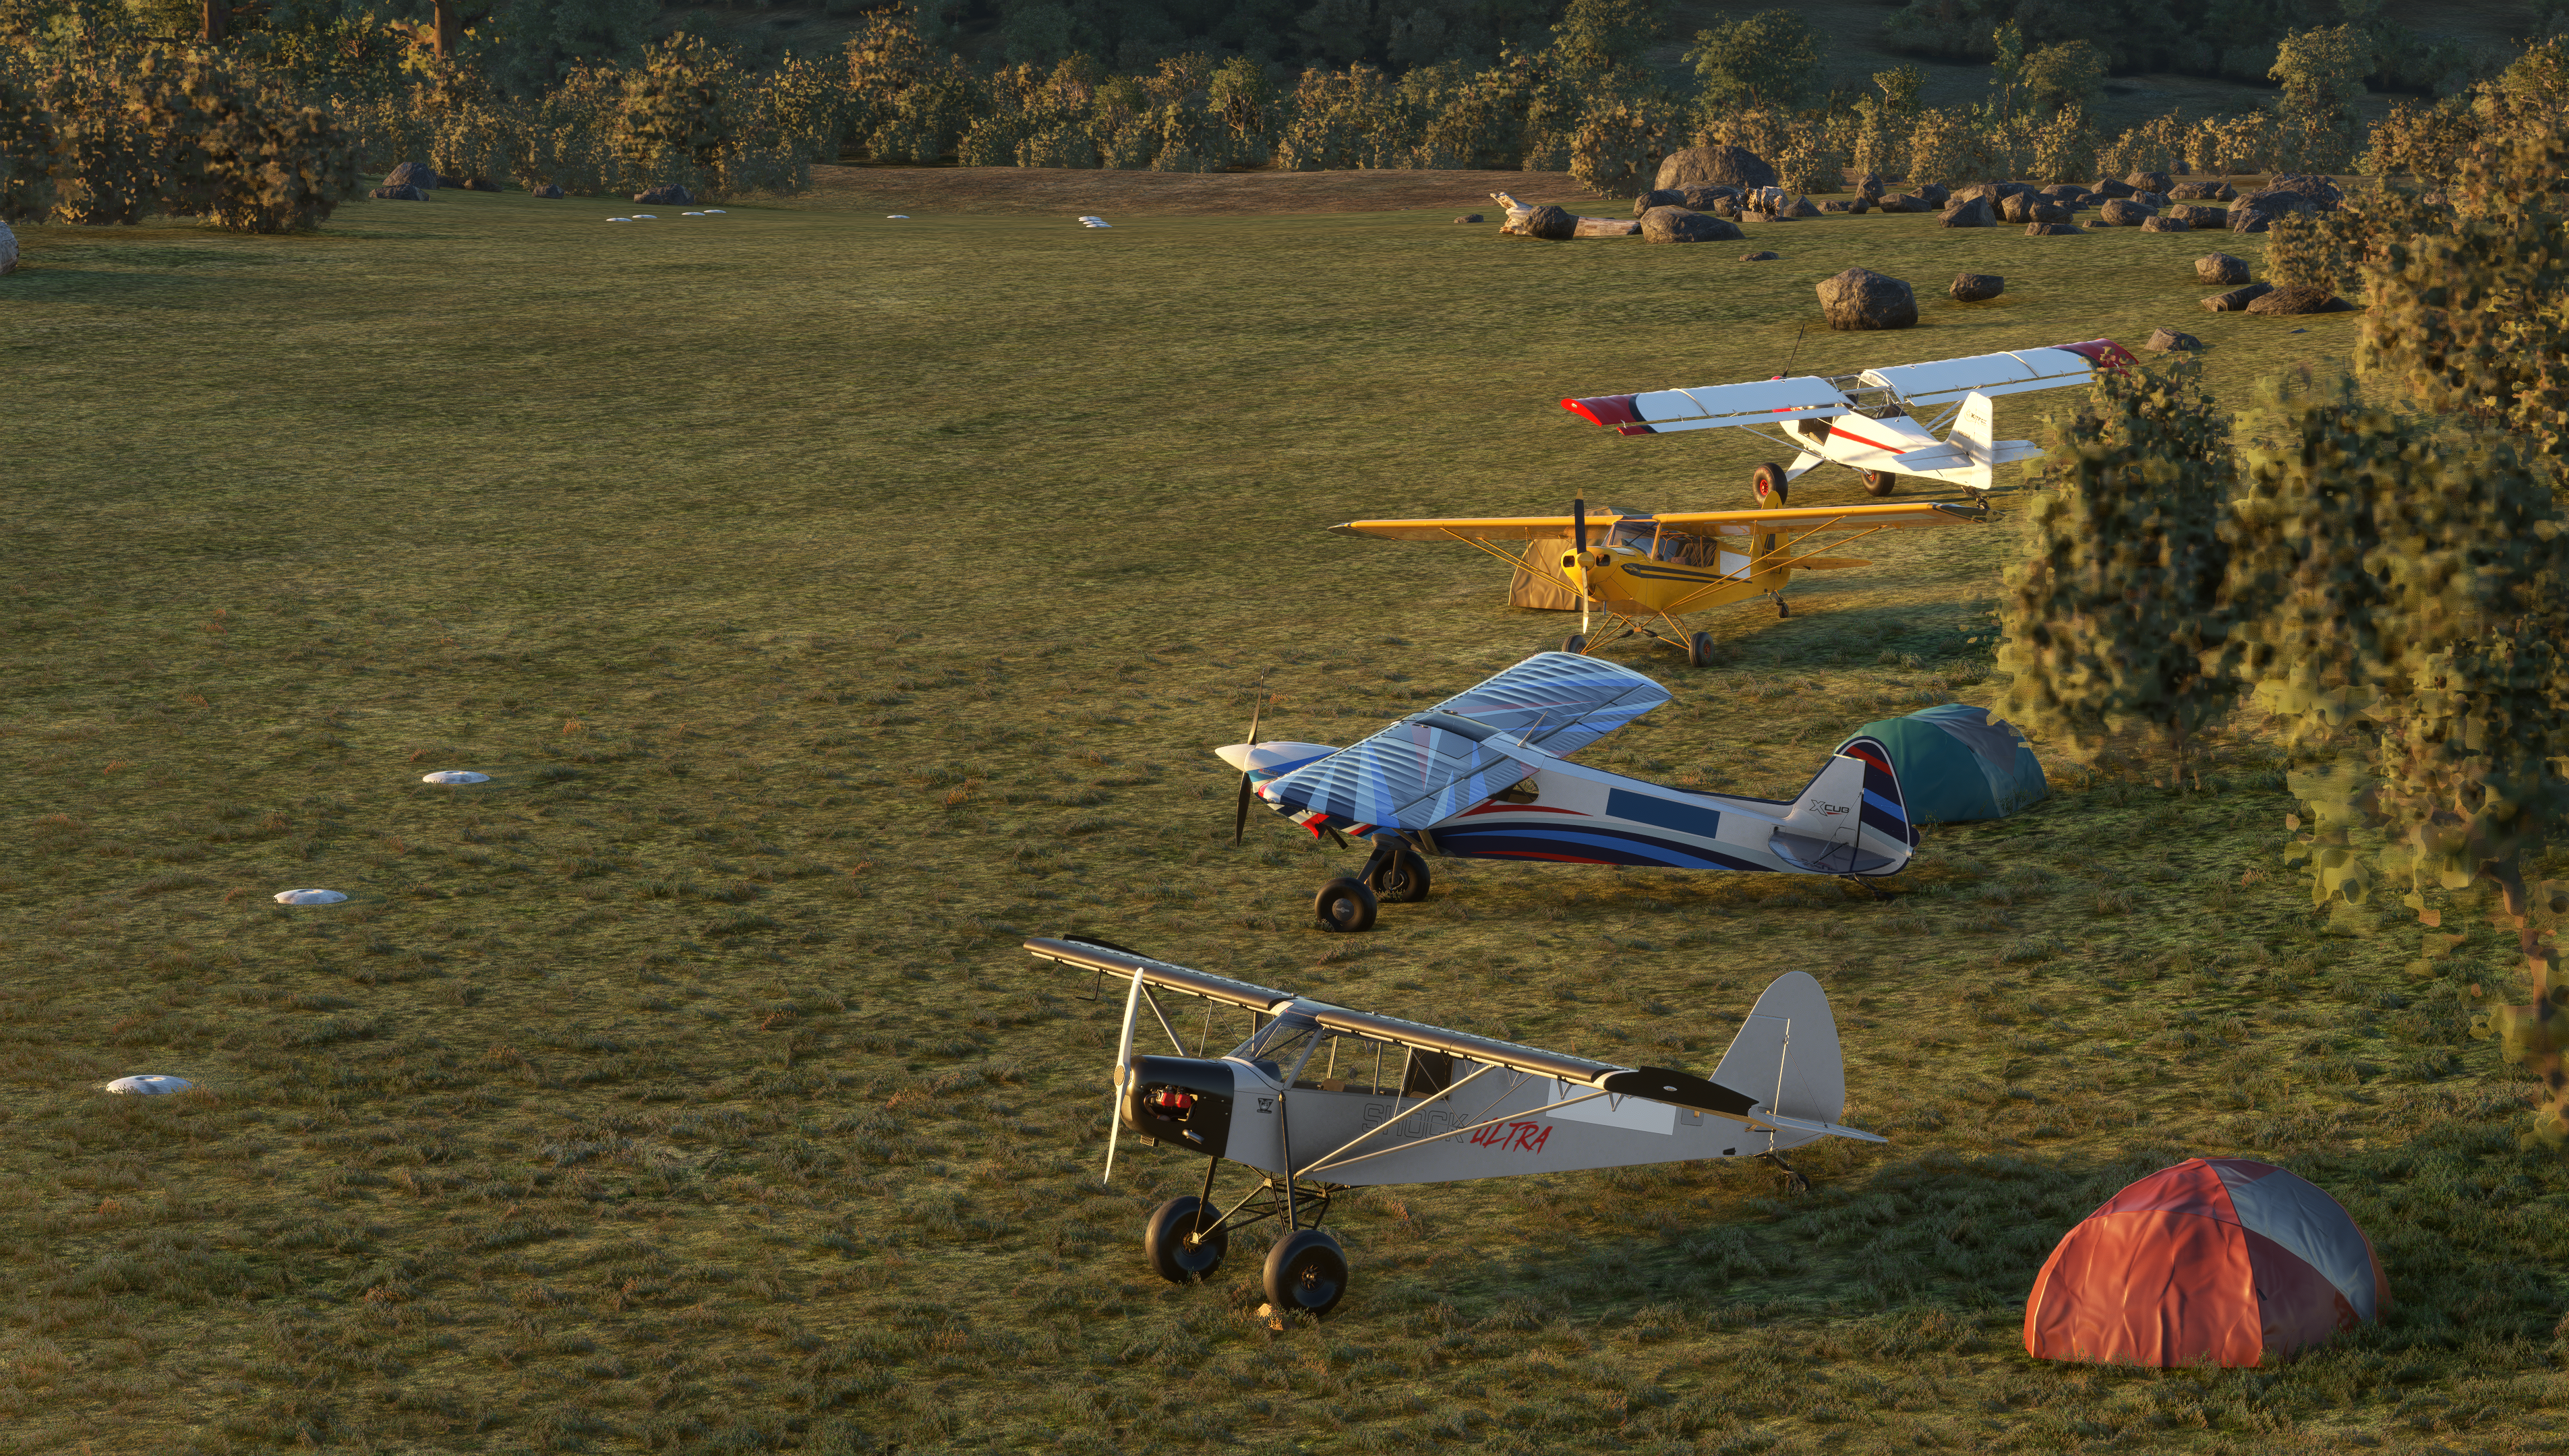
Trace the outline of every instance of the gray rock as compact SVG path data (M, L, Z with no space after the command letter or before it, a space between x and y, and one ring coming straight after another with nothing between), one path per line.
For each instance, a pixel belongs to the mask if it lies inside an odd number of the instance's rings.
M1740 219L1745 213L1740 198L1736 196L1725 196L1717 199L1710 210L1725 218L1735 221Z
M2058 222L2036 221L2028 224L2025 229L2026 236L2034 236L2078 234L2085 230L2075 222Z
M2126 184L2138 192L2165 194L2173 183L2170 175L2164 172L2134 172L2125 179Z
M417 185L406 184L397 186L383 186L372 189L369 194L370 198L379 199L422 201L428 200L428 194Z
M2074 219L2071 207L2055 202L2035 202L2028 207L2026 217L2022 220L2038 223L2068 223Z
M2226 218L2228 229L2234 232L2251 233L2268 231L2274 220L2286 215L2298 214L2315 216L2322 210L2319 204L2306 194L2294 190L2267 188L2243 195L2230 204Z
M1695 211L1715 211L1724 200L1735 201L1743 195L1743 189L1735 186L1714 184L1682 188L1677 203Z
M2101 198L2113 198L2128 197L2137 189L2125 182L2110 179L2104 179L2088 189L2090 196Z
M1951 194L1948 187L1941 183L1929 183L1916 188L1916 194L1931 206L1943 207L1949 199Z
M2317 209L2323 211L2334 210L2344 199L2344 193L2323 176L2282 174L2270 178L2266 190L2293 192L2309 198Z
M1797 196L1778 215L1806 218L1823 216L1823 209L1805 196Z
M549 182L533 188L530 194L535 197L549 199L558 199L564 196L563 189L556 184Z
M2173 200L2220 199L2226 183L2209 181L2190 181L2174 184L2166 194Z
M2272 288L2247 302L2245 311L2259 315L2285 316L2342 311L2352 307L2326 288L2288 285Z
M1688 242L1743 239L1744 235L1737 225L1725 219L1679 207L1662 205L1646 212L1640 220L1641 234L1647 242Z
M2177 232L2191 230L2190 220L2182 216L2169 215L2148 217L2139 224L2142 230L2157 232Z
M1906 213L1933 210L1933 206L1920 197L1909 193L1892 193L1880 198L1877 204L1884 212Z
M1850 211L1854 205L1861 202L1861 197L1851 200L1831 198L1823 201L1818 204L1822 211L1844 213Z
M2197 258L2195 265L2199 282L2236 285L2249 281L2251 274L2250 266L2243 260L2227 253L2215 252Z
M2208 311L2243 311L2252 302L2272 290L2272 285L2261 280L2202 300L2202 306Z
M1819 283L1816 289L1831 329L1847 331L1889 330L1915 326L1918 315L1914 293L1908 283L1858 267L1851 267Z
M632 200L638 203L680 205L692 204L697 200L690 190L681 185L673 183L663 183L633 194Z
M2099 210L2100 225L2115 226L2136 226L2154 215L2153 210L2129 198L2114 198L2103 203Z
M1868 175L1858 184L1856 189L1859 196L1870 201L1878 201L1885 192L1885 184L1878 176Z
M2155 209L2163 208L2168 205L2168 198L2162 193L2143 191L2134 194L2130 200L2143 206Z
M1531 209L1519 227L1521 235L1553 240L1565 240L1576 236L1577 217L1556 205L1542 204Z
M2038 200L2034 194L2027 192L2018 192L2005 197L1999 204L2000 217L2007 222L2019 224L2033 220L2032 211Z
M1959 302L1977 302L1999 297L2004 292L2004 280L2002 276L1965 272L1957 275L1949 287L1949 294Z
M1664 158L1652 182L1655 188L1680 188L1712 184L1723 184L1740 187L1773 186L1780 181L1773 167L1741 147L1710 146L1683 149Z
M1780 254L1770 251L1757 251L1742 255L1741 261L1750 262L1778 260Z
M1981 227L1996 226L1997 215L1986 197L1971 197L1956 202L1945 209L1940 218L1940 225L1947 227Z
M1851 213L1860 214L1870 210L1873 205L1872 200L1862 194L1858 194L1850 199L1845 204L1845 209Z
M1654 207L1667 206L1689 207L1685 192L1680 189L1653 189L1645 192L1635 199L1634 217L1640 218Z
M424 190L434 190L442 184L441 179L427 164L414 162L406 162L395 167L385 178L383 185L387 187L416 186Z
M2157 352L2181 351L2199 351L2203 345L2195 336L2159 326L2151 335L2144 347Z
M2227 227L2227 214L2223 209L2211 206L2188 204L2172 204L2165 215L2183 219L2191 229L2222 229Z
M467 179L461 185L465 189L482 192L499 192L503 190L500 184L488 179L482 178Z
M17 270L20 256L19 246L13 232L5 222L0 222L0 277Z
M2062 204L2074 203L2087 197L2088 189L2078 183L2066 182L2052 185L2042 189L2042 194Z

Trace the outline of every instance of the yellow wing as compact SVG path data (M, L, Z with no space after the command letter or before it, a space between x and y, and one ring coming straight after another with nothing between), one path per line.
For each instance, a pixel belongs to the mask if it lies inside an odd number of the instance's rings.
M1762 509L1701 513L1667 513L1652 517L1591 516L1587 525L1601 540L1610 529L1653 525L1687 535L1738 534L1744 532L1789 532L1799 534L1836 529L1864 531L1986 523L1990 508L1980 503L1922 502L1823 508ZM1573 518L1566 516L1531 518L1473 518L1355 521L1327 528L1334 534L1410 541L1523 541L1565 538L1573 535Z

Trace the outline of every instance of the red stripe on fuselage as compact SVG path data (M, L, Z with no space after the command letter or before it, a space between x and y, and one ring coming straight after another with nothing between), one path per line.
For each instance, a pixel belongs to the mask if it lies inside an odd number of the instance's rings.
M1493 801L1466 812L1462 817L1471 817L1484 814L1503 813L1547 813L1580 817L1587 817L1584 812L1543 806L1507 804Z
M1864 438L1837 426L1833 423L1830 428L1830 433L1835 436L1840 436L1875 449L1883 450L1894 455L1904 453L1900 448L1881 444Z
M1562 854L1548 854L1525 851L1479 851L1472 854L1473 858L1516 858L1561 863L1570 863L1592 865L1611 865L1617 863Z

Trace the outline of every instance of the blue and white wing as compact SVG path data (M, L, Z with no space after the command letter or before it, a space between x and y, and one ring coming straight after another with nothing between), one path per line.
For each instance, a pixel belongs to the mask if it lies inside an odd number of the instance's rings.
M1650 677L1602 659L1561 652L1542 652L1509 668L1431 710L1477 722L1521 739L1556 756L1566 757L1604 737L1670 698L1670 692Z

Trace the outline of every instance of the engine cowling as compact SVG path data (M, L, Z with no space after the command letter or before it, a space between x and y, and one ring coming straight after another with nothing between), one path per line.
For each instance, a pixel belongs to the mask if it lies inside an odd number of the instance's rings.
M1217 1158L1225 1156L1230 1137L1235 1089L1235 1067L1222 1059L1144 1056L1135 1058L1123 1107L1124 1127L1165 1145L1179 1147Z

